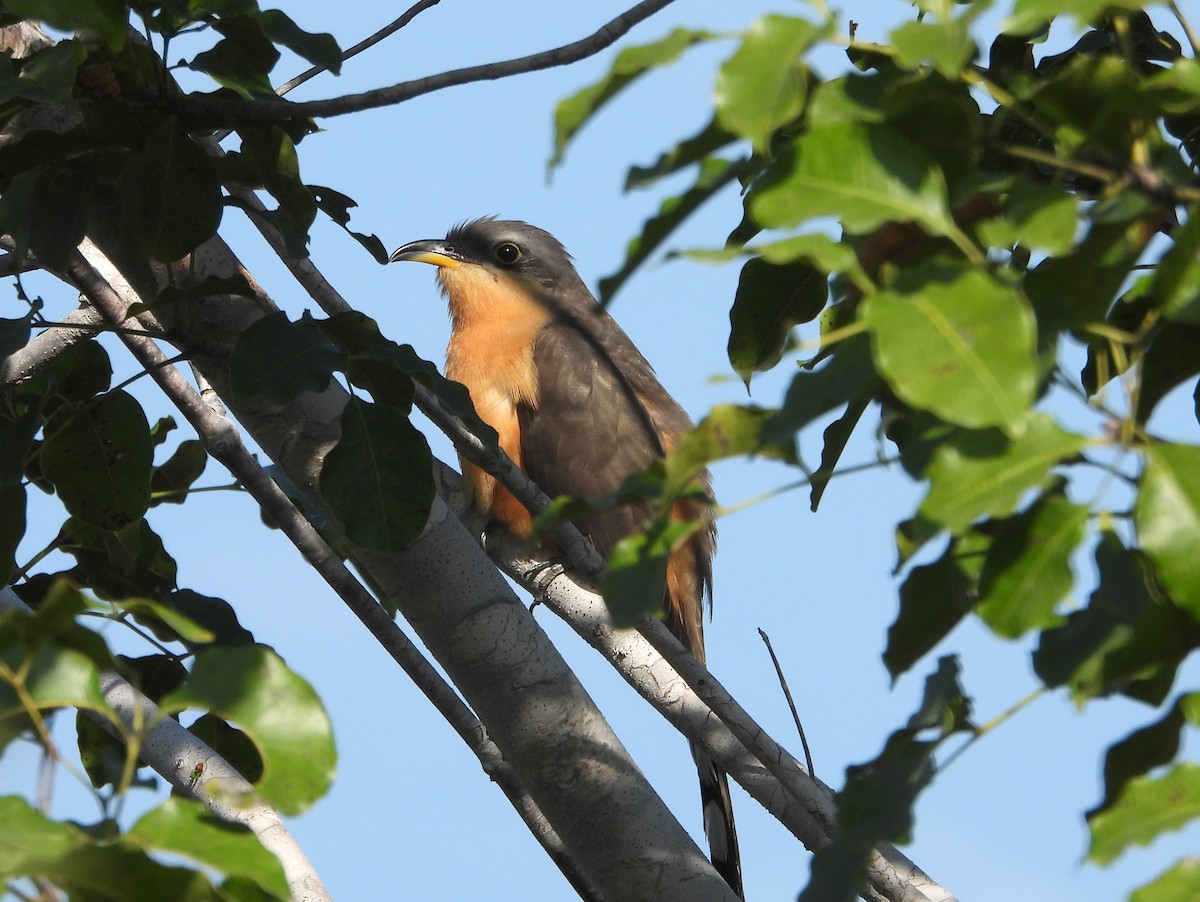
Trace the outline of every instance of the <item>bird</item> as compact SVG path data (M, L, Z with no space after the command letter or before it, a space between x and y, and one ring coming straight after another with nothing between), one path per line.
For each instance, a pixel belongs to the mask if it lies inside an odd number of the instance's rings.
M655 460L671 452L692 423L685 411L659 382L650 363L584 284L564 246L548 232L522 221L485 217L456 224L443 239L424 239L404 244L390 255L389 262L411 261L433 264L450 312L451 332L446 354L445 376L466 386L479 417L496 430L500 447L547 495L594 499L615 491L628 476L645 471ZM672 516L703 522L668 558L663 621L699 661L705 662L703 614L711 606L712 564L717 532L711 506L689 499L676 502ZM714 867L740 898L743 894L741 865L728 778L704 751L691 746L699 777L704 826ZM527 539L533 527L531 514L496 478L462 460L463 476L476 505L517 536ZM588 514L573 521L607 560L619 540L644 530L654 513L650 505L631 504ZM697 480L709 496L711 479L706 471Z

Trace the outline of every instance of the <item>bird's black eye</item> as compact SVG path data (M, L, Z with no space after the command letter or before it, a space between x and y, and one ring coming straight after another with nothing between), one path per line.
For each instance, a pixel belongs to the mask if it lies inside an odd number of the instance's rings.
M505 265L511 265L517 263L523 256L521 250L518 245L512 242L502 242L493 248L493 254L497 261Z

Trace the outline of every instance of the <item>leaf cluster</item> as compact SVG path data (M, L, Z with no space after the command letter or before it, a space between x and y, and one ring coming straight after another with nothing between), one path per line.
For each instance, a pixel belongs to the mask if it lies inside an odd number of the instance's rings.
M1190 720L1192 693L1175 689L1178 666L1200 645L1200 446L1160 438L1152 420L1175 389L1187 385L1199 399L1196 347L1200 279L1200 62L1136 0L1071 4L1069 20L1058 3L1016 2L998 34L985 41L978 24L991 2L918 3L919 15L876 44L840 37L834 16L818 5L812 18L768 15L743 32L716 74L713 119L648 165L631 167L626 187L639 188L691 171L693 185L665 202L631 243L624 266L601 285L607 298L703 204L737 181L743 208L724 248L690 253L709 262L743 261L730 315L729 364L749 387L755 374L794 361L797 347L808 347L777 410L721 411L721 418L754 417L755 441L730 448L735 455L791 445L823 421L820 461L806 478L815 510L869 411L879 420L879 453L926 487L924 499L896 530L899 611L883 659L897 679L937 646L965 617L976 617L1001 638L1033 637L1033 667L1048 689L1065 688L1079 705L1118 694L1168 711L1155 724L1111 746L1104 802L1090 816L1093 860L1103 862L1196 816L1194 770L1178 763L1162 777ZM925 703L951 719L932 723L917 715L870 765L850 771L842 798L843 838L819 854L806 898L850 898L874 842L907 838L917 792L933 778L940 742L968 725L955 662L943 657ZM615 91L680 54L679 36L626 52L618 74L562 103L557 153ZM1188 878L1184 863L1137 896L1171 899ZM814 58L841 46L845 73L823 78ZM673 455L646 494L672 494ZM688 459L692 472L727 452ZM1087 556L1095 560L1090 577L1078 575Z

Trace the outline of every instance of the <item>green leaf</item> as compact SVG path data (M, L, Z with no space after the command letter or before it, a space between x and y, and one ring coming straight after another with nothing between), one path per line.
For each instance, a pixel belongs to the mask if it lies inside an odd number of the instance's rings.
M44 22L62 31L93 30L99 33L110 50L119 52L126 43L129 11L121 0L6 0L5 5L10 12L20 17Z
M276 311L256 320L239 337L231 356L230 367L234 392L241 397L263 395L276 401L286 401L305 391L321 392L328 388L334 371L345 367L345 356L307 315L295 323L290 322L283 311Z
M927 62L931 62L938 71L949 78L956 78L975 55L976 48L969 31L969 23L965 17L938 22L926 20L909 22L894 30L891 36L897 55L897 62L906 68L917 69Z
M1051 495L1041 499L1024 512L1001 522L989 550L982 570L977 613L999 636L1017 638L1029 630L1048 626L1055 621L1054 608L1069 593L1073 583L1071 556L1082 540L1089 515L1089 507L1071 503L1061 496Z
M265 800L285 814L296 815L309 807L329 789L336 761L331 724L315 692L307 682L290 670L274 652L264 647L209 648L198 651L188 683L162 700L161 706L166 714L196 707L238 724L254 742L264 760L264 775L257 788Z
M212 49L197 54L188 65L193 70L207 73L219 84L236 92L244 99L275 96L268 75L281 55L265 34L258 15L236 15L224 17L213 23L213 27L224 36Z
M783 406L764 427L764 437L770 440L778 441L801 430L816 418L855 399L870 397L882 384L875 371L871 358L868 337L859 334L837 344L828 359L816 369L803 369L794 376L785 395Z
M793 326L814 319L824 307L829 296L828 275L804 260L780 264L770 263L759 256L746 261L742 269L730 314L730 334L727 351L731 365L748 387L753 373L770 369L780 360Z
M1163 832L1181 829L1200 816L1200 765L1179 762L1164 775L1156 778L1138 777L1130 780L1112 806L1089 815L1088 821L1091 837L1088 859L1101 864L1109 864L1131 845L1148 845Z
M220 645L254 645L254 636L240 624L233 608L226 600L205 596L190 590L180 590L170 594L168 601L170 606L192 622L197 624L212 635L212 641Z
M697 134L681 141L665 152L652 164L645 167L632 165L627 174L623 190L646 187L689 166L698 164L719 150L737 140L736 136L726 131L713 119Z
M250 879L278 899L285 900L292 898L281 864L247 827L218 820L210 815L199 803L172 795L161 805L144 815L126 834L126 840L148 851L164 852L184 858L228 876L240 876Z
M1160 260L1152 282L1153 295L1166 317L1181 322L1200 326L1200 217L1193 216L1172 234L1171 245Z
M934 563L913 568L901 586L899 595L900 609L896 619L887 631L888 642L882 658L894 682L928 652L958 624L972 608L982 553L987 544L978 533L970 533L962 539L952 539L941 557Z
M1127 549L1111 530L1103 531L1094 553L1099 580L1086 608L1071 612L1062 625L1044 631L1033 655L1034 670L1048 687L1068 684L1077 703L1117 691L1152 704L1158 704L1169 690L1178 665L1200 641L1200 626L1186 613L1169 602L1157 588L1149 561L1139 551Z
M1067 253L1074 244L1078 213L1078 198L1059 189L1043 186L1024 179L1017 181L1003 215L979 224L979 236L990 246L1009 248L1019 245L1032 251L1043 251L1049 254L1060 255Z
M257 17L264 34L273 41L286 47L316 66L321 66L335 75L340 74L342 59L342 52L334 37L327 33L310 33L303 30L286 14L278 10L269 9L259 12Z
M156 597L176 589L177 565L166 552L161 539L143 518L118 530L105 529L73 518L67 521L60 532L61 549L76 558L77 568L71 574L102 597L117 599L132 597Z
M1200 447L1173 444L1148 445L1144 450L1146 462L1134 511L1134 520L1140 542L1155 565L1156 571L1164 587L1174 600L1196 617L1200 617L1200 557L1195 553L1200 544Z
M262 186L280 203L274 221L286 222L294 236L289 245L301 244L316 216L317 204L312 191L302 181L294 139L279 126L240 129L242 140L241 152L253 167ZM306 249L302 246L294 249L297 254L306 256Z
M116 530L139 520L149 507L153 444L145 414L137 401L124 391L112 391L74 410L64 408L47 426L47 435L40 454L43 474L51 481L67 509L72 515L106 530Z
M175 635L189 643L208 643L213 641L215 637L213 633L181 613L173 606L152 599L142 598L132 598L121 601L117 606L133 615L141 621L153 620L162 621Z
M932 264L908 271L913 284L902 291L886 291L867 296L860 315L872 334L876 365L898 396L913 407L929 410L945 421L972 428L998 426L1008 431L1016 429L1034 400L1037 374L1035 352L1036 329L1032 312L1020 294L979 271Z
M148 136L142 148L130 156L120 181L122 230L156 261L169 262L182 258L216 233L222 215L222 196L214 165L209 155L194 142L174 116Z
M58 858L86 841L82 833L72 825L50 820L30 806L24 799L14 795L0 796L0 822L5 823L5 830L0 835L0 878L9 879L37 872L38 862Z
M666 494L673 499L685 492L705 467L714 462L736 456L757 456L792 463L796 462L794 443L789 435L780 441L773 441L764 434L764 427L775 412L753 406L722 404L716 406L691 430L683 435L665 460Z
M920 515L956 535L960 534L979 517L1004 515L1012 511L1026 491L1042 487L1049 478L1054 467L1078 454L1089 444L1088 438L1062 430L1047 414L1033 413L1028 416L1016 438L1010 439L997 429L964 431L943 442L937 450L928 470L930 488L919 509Z
M1200 341L1200 325L1165 321L1154 331L1149 345L1141 356L1140 381L1136 397L1135 417L1138 423L1145 424L1160 401L1176 387L1200 373L1200 355L1194 353Z
M388 263L388 254L382 242L376 235L359 232L349 228L350 215L349 210L358 204L352 198L326 187L311 185L307 186L313 197L318 208L366 249L379 264Z
M629 242L624 262L618 271L600 280L598 287L600 302L607 304L632 273L664 242L677 227L702 205L735 179L745 167L745 161L732 162L718 158L709 158L702 162L695 183L683 193L663 201L657 214L644 223L640 234Z
M1189 857L1181 860L1150 883L1133 892L1128 902L1189 902L1200 897L1200 861Z
M208 456L202 443L196 439L181 442L169 459L161 465L154 468L151 478L151 506L163 503L181 504L188 498L188 491L192 485L203 473L207 464Z
M688 49L696 44L712 40L715 36L705 31L694 31L680 28L673 31L664 38L647 45L625 48L617 56L612 66L601 80L559 103L554 114L554 152L548 164L550 170L561 163L567 145L588 120L601 108L646 71L673 63Z
M615 626L619 628L635 626L644 614L662 614L668 560L672 550L692 533L696 526L683 520L654 523L648 532L627 537L619 541L611 553L608 567L601 586L602 594Z
M1112 9L1140 10L1144 0L1016 0L1011 16L1000 26L1004 32L1012 34L1033 34L1041 26L1060 16L1071 15L1078 24L1085 26L1097 21L1103 13Z
M836 216L849 234L869 233L888 221L915 221L935 235L955 231L948 207L945 181L929 155L886 125L841 121L816 124L787 148L750 191L746 205L757 222L768 228L790 227L820 216Z
M1105 758L1104 772L1105 794L1103 801L1092 813L1097 813L1114 805L1130 780L1170 763L1179 752L1183 729L1186 724L1200 725L1200 696L1194 693L1179 696L1164 717L1154 723L1135 731L1108 749Z
M766 152L775 129L795 119L803 108L807 94L808 69L802 62L803 53L823 36L824 31L802 19L769 14L754 22L746 32L736 52L722 64L718 72L715 99L717 120L723 128L751 141L757 151Z
M353 542L371 549L387 552L400 550L419 536L429 517L435 493L432 471L432 456L425 438L400 410L385 405L373 404L351 397L341 417L341 437L324 461L320 478L321 492Z
M78 69L87 57L87 49L82 43L71 40L63 40L36 53L22 68L19 78L7 80L0 92L0 99L21 98L41 102L70 103Z

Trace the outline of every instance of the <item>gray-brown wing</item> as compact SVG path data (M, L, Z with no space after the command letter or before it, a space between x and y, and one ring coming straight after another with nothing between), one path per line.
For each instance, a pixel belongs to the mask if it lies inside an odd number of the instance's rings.
M663 450L654 422L628 381L608 353L568 321L553 322L541 330L534 347L534 365L539 377L537 406L520 405L518 411L521 433L522 466L548 494L592 498L613 492L629 475L644 470ZM577 524L606 557L621 538L643 528L650 512L647 508L630 506L594 515Z

